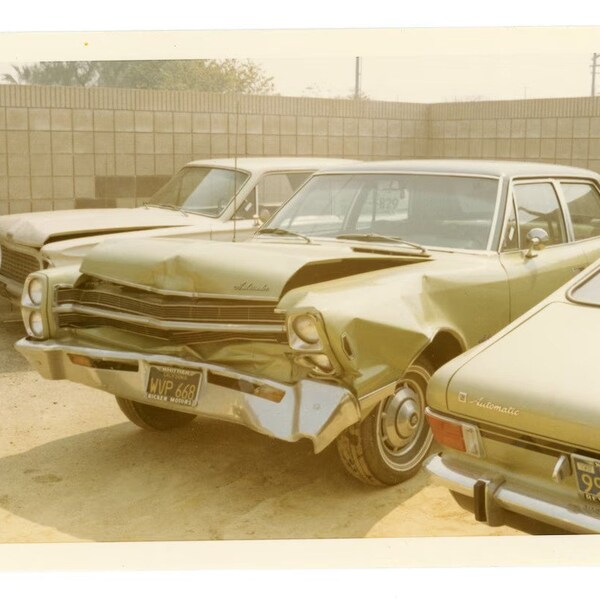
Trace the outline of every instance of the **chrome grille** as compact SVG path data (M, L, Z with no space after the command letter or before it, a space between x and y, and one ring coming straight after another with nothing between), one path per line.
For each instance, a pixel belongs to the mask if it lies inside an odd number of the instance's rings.
M29 274L42 268L42 266L36 257L28 254L17 251L3 245L0 246L2 254L0 265L0 275L10 280L23 284L26 278Z
M285 317L274 312L275 304L271 302L259 302L239 300L220 300L194 299L184 300L180 297L156 294L119 286L106 286L106 289L58 288L56 297L58 304L72 304L105 310L111 310L168 321L193 321L211 323L283 323Z
M137 324L129 323L110 318L69 314L59 314L59 326L77 328L113 327L140 335L151 337L173 344L192 344L233 341L259 341L281 343L286 342L286 336L281 333L251 333L230 331L216 332L172 331Z

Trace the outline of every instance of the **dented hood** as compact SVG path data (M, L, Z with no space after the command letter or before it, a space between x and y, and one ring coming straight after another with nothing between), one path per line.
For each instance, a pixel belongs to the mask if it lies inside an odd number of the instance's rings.
M434 386L439 385L438 379L450 380L447 389L447 410L477 421L500 425L522 433L558 441L600 452L600 404L598 396L597 373L598 369L597 334L600 329L600 308L557 302L553 302L537 312L491 344L484 344L465 355L441 368L432 381Z
M156 240L108 241L97 246L85 257L81 266L82 273L115 282L159 290L202 295L241 296L267 300L276 300L290 288L340 278L378 269L391 267L428 259L409 255L384 255L354 251L350 245L341 243L322 244L316 243L267 243L255 242L237 243L210 241L155 239Z
M216 221L207 217L183 213L179 211L149 207L133 208L64 210L11 215L0 217L0 237L14 243L39 248L48 242L77 237L113 232L141 230L154 228L191 225L205 220L208 225Z

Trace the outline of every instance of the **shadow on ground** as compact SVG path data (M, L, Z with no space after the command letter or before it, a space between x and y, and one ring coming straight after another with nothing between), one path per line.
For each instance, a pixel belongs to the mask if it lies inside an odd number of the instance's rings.
M32 370L27 362L14 348L14 343L26 335L25 329L20 321L12 321L10 322L0 322L0 374L20 372Z
M504 516L504 525L532 535L563 535L569 533L565 531L543 523L512 512L505 511ZM459 506L470 513L474 514L473 498L457 495L453 499Z
M127 422L54 441L0 460L0 506L17 516L81 539L100 541L312 538L363 537L377 521L427 485L427 477L422 473L407 485L389 489L371 488L352 479L341 470L334 447L314 456L311 443L288 444L267 438L235 425L199 419L186 429L162 433L143 432Z

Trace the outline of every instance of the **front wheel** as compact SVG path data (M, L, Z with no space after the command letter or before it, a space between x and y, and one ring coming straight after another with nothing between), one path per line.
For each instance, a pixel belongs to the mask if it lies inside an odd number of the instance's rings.
M338 437L337 444L339 456L346 470L357 479L372 485L395 485L412 477L419 469L431 446L433 437L425 417L425 394L433 369L429 362L423 358L418 358L407 370L397 385L394 394L385 399L362 421L351 426Z
M121 410L129 420L138 426L144 429L154 431L163 431L180 427L185 426L195 418L195 415L154 406L123 398L116 397L117 404Z

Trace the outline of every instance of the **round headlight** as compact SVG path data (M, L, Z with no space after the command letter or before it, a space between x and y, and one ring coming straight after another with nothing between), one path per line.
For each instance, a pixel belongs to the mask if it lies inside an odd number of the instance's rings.
M43 322L42 315L39 311L35 311L30 314L29 321L29 326L32 333L37 337L43 337L44 333L44 327Z
M300 339L309 344L316 344L319 340L318 331L315 320L311 315L300 315L293 320L292 325L294 331Z
M42 281L38 278L34 278L29 281L28 287L28 295L30 300L34 305L38 306L42 303L44 287Z
M324 372L329 372L333 370L333 366L331 362L327 356L323 354L314 354L309 356L310 360Z

